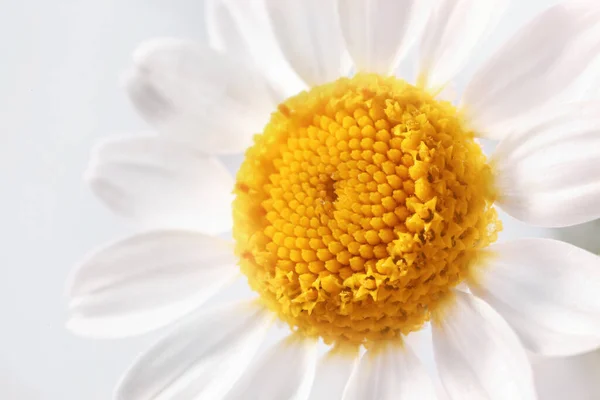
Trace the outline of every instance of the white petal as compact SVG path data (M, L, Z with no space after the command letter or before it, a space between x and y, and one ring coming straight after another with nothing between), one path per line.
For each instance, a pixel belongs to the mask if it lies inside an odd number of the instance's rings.
M383 0L338 0L338 10L341 27L348 50L355 63L356 68L360 71L373 72L381 74L390 74L397 64L399 59L411 43L411 37L408 33L411 19L418 2L414 0L393 1Z
M272 31L266 9L263 1L210 0L206 1L206 18L209 40L213 47L231 54L235 54L257 66L258 70L263 71L265 78L269 80L271 85L277 94L276 100L281 101L306 89L306 85L293 70L287 62Z
M223 400L268 400L291 399L305 399L308 395L314 377L316 362L316 342L309 340L303 340L296 338L288 338L281 341L270 349L258 360L253 363L229 393L225 396Z
M597 351L579 356L561 358L557 357L547 358L537 357L532 361L538 394L540 400L563 400L567 399L580 400L596 400L600 398L600 379L598 379L600 372L600 351Z
M595 1L566 1L561 4L552 7L541 14L524 27L497 52L492 58L481 67L467 87L464 96L464 104L472 126L480 136L495 139L502 138L506 132L497 128L508 120L521 117L537 109L565 90L576 81L597 56L600 49L600 10Z
M206 23L209 42L212 48L225 52L230 52L239 56L247 60L252 60L244 35L237 23L228 3L224 0L206 0L205 5Z
M232 247L229 242L190 231L155 231L134 235L111 244L91 254L74 272L69 290L69 319L66 327L78 334L95 337L120 337L140 334L167 325L194 310L235 277L238 273Z
M336 80L342 76L346 76L349 70L349 61L338 22L335 0L265 0L268 12L275 35L283 53L292 67L309 86L313 86Z
M409 334L403 337L404 341L415 353L427 371L433 381L437 396L437 400L446 400L449 398L441 382L436 366L433 348L431 323L427 323L418 331L409 333Z
M403 347L394 343L386 343L366 352L361 359L351 377L344 395L343 400L361 400L366 399L389 400L397 399L410 400L436 400L433 383L419 360L408 346Z
M436 8L432 13L424 32L420 47L420 69L422 82L425 86L436 89L445 86L467 63L473 52L495 25L506 8L507 0L443 0L438 2Z
M206 156L193 147L152 136L132 136L121 138L113 138L99 144L94 150L90 164L86 173L86 180L92 190L111 210L119 215L132 219L143 226L160 226L192 228L210 234L226 232L232 228L231 203L233 199L233 178L218 159Z
M252 304L237 304L199 315L182 325L155 344L151 349L141 356L127 372L120 383L116 392L116 400L130 400L187 399L197 398L214 399L221 398L233 385L246 368L263 340L272 318L267 311Z
M550 229L546 230L552 235L550 237L575 245L580 248L587 250L595 254L600 254L600 241L596 239L600 236L600 220L595 220L587 223L559 229Z
M600 283L600 257L567 243L549 239L522 239L491 245L484 253L480 267L473 271L473 279L470 286L472 291L497 310L519 335L524 344L532 351L548 355L565 355L592 350L600 346L600 298L597 293Z
M130 97L142 116L155 125L160 132L184 139L209 154L217 154L243 152L252 142L252 136L262 131L275 107L269 86L260 73L247 63L232 58L209 48L205 48L190 41L171 39L156 39L141 45L134 54L134 66L126 80L126 84Z
M341 399L351 374L357 363L359 354L347 353L343 351L339 352L333 350L322 356L317 365L315 376L309 399L314 400L329 399Z
M495 183L499 191L498 202L502 209L516 218L533 225L553 227L567 226L589 221L600 217L600 151L600 103L586 103L565 107L562 112L556 113L545 121L524 132L517 131L502 142L493 156L496 178Z
M489 305L469 294L455 291L454 298L438 312L433 328L434 351L440 377L451 400L515 400L536 398L531 370L528 358L516 335L505 322Z

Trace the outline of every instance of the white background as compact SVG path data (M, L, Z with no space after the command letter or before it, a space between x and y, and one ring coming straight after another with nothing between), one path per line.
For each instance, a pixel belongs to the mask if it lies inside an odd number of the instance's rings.
M64 283L72 266L89 250L101 243L123 233L126 228L98 203L84 186L81 177L92 144L97 139L115 132L134 131L147 128L136 116L119 86L119 74L128 65L130 53L140 41L156 36L183 36L200 39L205 38L202 0L119 0L75 1L61 0L0 0L0 121L2 142L0 148L0 235L0 399L101 400L109 399L115 382L134 356L154 340L154 336L117 341L92 341L71 336L64 328L66 304L63 295ZM526 0L512 6L498 31L478 57L482 59L508 35L545 5L557 2L550 0ZM506 235L522 232L521 226L508 222Z

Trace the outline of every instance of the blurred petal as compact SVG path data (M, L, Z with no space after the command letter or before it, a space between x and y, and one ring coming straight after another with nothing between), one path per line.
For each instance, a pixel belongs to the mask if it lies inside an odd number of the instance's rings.
M202 398L211 399L220 398L235 382L244 371L257 351L272 320L272 316L267 311L252 304L236 304L199 315L182 325L159 341L148 351L142 355L126 373L119 385L116 394L116 399L139 400L173 398L182 399Z
M266 8L263 0L248 1L226 0L207 0L206 5L206 17L209 39L212 47L238 56L255 65L259 71L263 71L266 78L275 92L275 99L279 102L306 89L306 85L298 76L287 62L272 31Z
M597 294L600 283L600 257L567 243L548 239L523 239L491 245L484 253L480 267L474 271L470 287L473 292L495 308L519 335L525 346L531 351L546 355L567 355L589 351L600 346L600 299Z
M402 0L398 1L378 0L337 0L341 27L348 50L358 71L371 72L387 75L391 73L397 65L400 58L411 43L412 38L408 33L412 15L416 6L417 0Z
M144 333L169 324L189 313L201 305L239 273L231 245L224 240L189 231L154 231L134 235L118 241L90 254L87 258L74 272L69 290L69 319L66 327L75 333L86 336L104 338L124 337Z
M252 142L253 135L262 131L276 105L267 82L253 66L209 48L205 48L190 41L173 39L155 39L140 45L134 54L134 66L125 81L131 99L142 116L154 125L160 133L172 135L180 140L185 140L208 154L217 154L243 152Z
M207 32L210 45L213 48L225 52L230 52L247 61L253 61L249 46L247 46L246 40L240 26L237 24L235 16L230 8L228 0L205 0L205 8Z
M291 66L310 87L333 81L348 74L350 67L349 61L338 22L336 6L336 0L265 0L268 12L275 35L282 51Z
M600 9L595 1L584 0L582 1L565 1L546 10L525 26L480 68L466 88L463 101L473 129L481 136L493 139L500 139L506 135L506 131L500 128L508 121L536 111L576 82L597 57L600 50Z
M531 400L536 398L531 369L527 356L516 335L507 324L489 305L469 294L455 291L454 297L437 312L433 326L433 339L435 356L440 378L451 400L518 400L522 399Z
M581 400L596 400L600 398L600 379L597 378L600 374L600 351L594 352L572 357L555 357L549 358L535 357L532 362L538 394L540 400L562 400L566 399Z
M212 234L226 232L232 228L231 204L233 197L233 178L218 159L206 156L196 149L187 145L152 136L132 136L120 138L112 138L101 143L95 148L86 175L86 180L92 190L113 212L128 218L145 227L164 226L168 227L189 228Z

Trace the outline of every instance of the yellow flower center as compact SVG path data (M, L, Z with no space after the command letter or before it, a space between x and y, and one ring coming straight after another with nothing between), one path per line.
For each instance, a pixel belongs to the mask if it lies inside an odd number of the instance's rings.
M238 173L233 207L236 248L242 271L263 302L294 329L308 336L321 337L327 343L365 344L372 341L388 339L420 329L450 290L465 278L478 250L496 240L500 226L492 202L490 169L480 148L473 140L473 133L465 129L456 109L450 103L438 101L421 89L395 78L359 73L352 78L343 78L288 98L273 114L262 135L257 135Z

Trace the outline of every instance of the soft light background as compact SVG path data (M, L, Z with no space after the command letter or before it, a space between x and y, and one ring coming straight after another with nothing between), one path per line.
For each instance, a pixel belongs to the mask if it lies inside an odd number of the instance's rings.
M95 200L83 184L81 177L93 141L110 134L148 129L136 115L119 86L119 74L128 65L130 53L140 41L155 36L184 36L201 40L205 38L202 0L0 0L0 117L2 141L0 159L1 206L0 288L0 399L13 400L49 399L54 400L105 400L111 397L112 389L119 376L135 356L155 340L156 335L120 341L93 341L74 337L63 328L67 306L63 297L64 283L70 269L87 251L127 229ZM536 12L558 0L527 0L514 2L496 32L478 56L481 61L506 37ZM504 237L537 234L513 222L507 222ZM591 244L597 235L588 236Z

